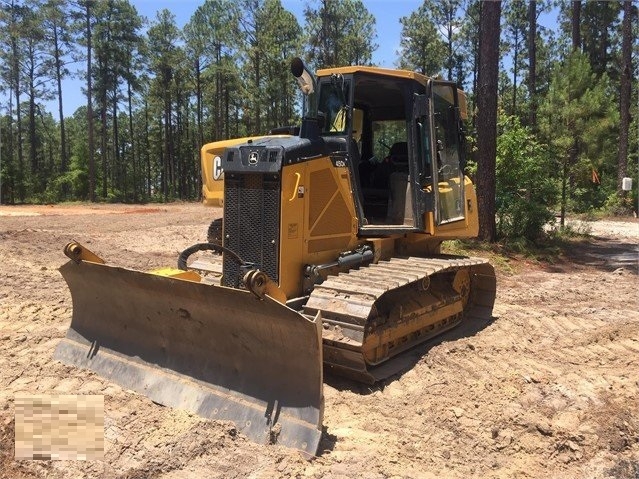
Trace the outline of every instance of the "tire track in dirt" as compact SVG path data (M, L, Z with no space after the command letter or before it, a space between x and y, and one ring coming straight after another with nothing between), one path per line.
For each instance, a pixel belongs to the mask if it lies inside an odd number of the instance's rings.
M503 429L498 425L490 432L498 450L519 454L532 448L552 451L546 457L559 468L566 464L594 457L596 448L605 447L595 431L599 430L596 420L580 416L576 411L603 404L622 412L628 404L637 407L637 384L630 374L619 374L619 365L627 371L638 370L637 341L639 334L639 316L625 312L608 317L608 322L590 315L568 314L536 314L527 307L509 306L507 319L496 329L487 328L480 333L492 347L486 352L481 340L466 343L472 346L470 355L463 346L467 339L458 340L455 346L441 351L431 350L429 354L430 363L441 368L438 375L449 378L455 370L460 377L487 385L502 381L508 385L492 388L496 404L504 404L503 399L514 401L513 411L539 409L536 420L524 420L517 429L512 427L513 419L506 411L503 416L510 427ZM638 438L634 436L621 450L636 448ZM495 411L488 405L477 414L491 416ZM608 399L610 389L616 389L615 400ZM558 292L554 298L563 301L565 310L565 296ZM583 308L584 312L597 313L597 308ZM513 472L525 474L526 467ZM489 338L493 331L499 337ZM528 303L520 297L518 303ZM636 421L630 429L636 430ZM580 432L575 436L574 429Z
M0 386L0 426L4 438L11 436L12 396L17 392L74 392L105 395L106 460L101 464L70 461L12 462L4 455L0 462L0 477L9 470L9 477L99 477L114 478L153 477L173 479L190 477L433 478L512 478L636 478L639 461L637 358L639 321L636 295L637 277L623 271L615 273L598 257L595 265L564 263L549 266L527 264L516 274L499 273L497 302L493 319L476 319L413 351L414 368L373 388L327 377L323 454L309 463L289 449L251 444L229 424L204 420L180 411L164 408L85 371L61 365L50 359L59 338L65 334L71 317L70 296L56 268L66 261L61 249L70 239L77 239L113 264L143 269L174 264L177 250L203 239L210 219L217 214L198 205L166 205L166 212L146 213L8 218L0 219L0 257L6 273L0 285ZM595 241L591 247L598 256L610 243Z

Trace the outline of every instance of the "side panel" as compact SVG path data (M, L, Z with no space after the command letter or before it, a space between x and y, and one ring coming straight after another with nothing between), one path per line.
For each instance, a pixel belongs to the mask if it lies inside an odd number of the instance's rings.
M437 225L432 211L424 213L425 232L441 240L461 238L472 238L477 236L479 229L477 200L474 185L468 177L464 177L465 213L464 219L462 220L441 225ZM424 191L428 193L433 190L430 184Z
M330 158L324 157L318 159L284 167L282 175L282 192L281 203L282 207L281 236L282 251L286 252L280 262L280 286L290 298L302 295L303 267L307 264L320 264L335 261L340 253L352 249L358 244L357 231L357 218L354 205L349 171L345 164L339 163L336 167Z
M219 146L215 143L210 143L203 146L201 150L201 166L202 188L202 199L205 206L222 206L223 202L223 171L221 165L221 158L224 148Z
M305 239L306 231L304 218L306 205L305 194L308 162L305 162L282 167L282 176L281 208L282 214L280 232L282 257L280 263L280 279L279 286L289 298L301 296L301 285L304 263Z
M306 199L307 203L307 247L306 251L309 256L315 255L319 257L327 251L331 260L335 260L335 252L347 251L356 241L357 223L349 170L346 166L346 160L338 160L342 166L336 167L329 158L311 162L307 170L308 195Z

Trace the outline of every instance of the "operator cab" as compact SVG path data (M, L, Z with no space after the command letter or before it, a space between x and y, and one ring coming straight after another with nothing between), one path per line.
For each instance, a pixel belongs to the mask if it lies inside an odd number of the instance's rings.
M353 181L353 192L359 215L360 234L364 235L389 234L395 231L425 231L427 214L432 211L435 224L439 225L464 219L463 133L459 103L461 94L453 83L434 80L413 72L355 66L318 71L317 88L317 115L320 119L319 123L320 135L332 150L346 152Z

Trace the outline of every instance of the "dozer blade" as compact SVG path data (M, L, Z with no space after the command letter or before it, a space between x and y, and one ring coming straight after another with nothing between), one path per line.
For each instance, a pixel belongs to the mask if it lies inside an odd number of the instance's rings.
M316 454L321 434L323 412L321 318L319 314L312 321L269 297L260 300L250 292L178 279L85 261L68 261L60 270L70 289L73 302L73 315L69 331L57 348L54 357L65 363L90 369L124 387L138 392L163 405L185 409L207 418L233 421L237 429L256 442L281 444L311 454Z

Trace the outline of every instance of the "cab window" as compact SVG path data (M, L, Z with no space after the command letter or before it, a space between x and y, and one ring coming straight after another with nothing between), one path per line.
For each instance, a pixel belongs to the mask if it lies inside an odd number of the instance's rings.
M433 95L436 165L437 170L438 192L438 224L464 219L464 179L460 161L460 127L458 110L455 103L455 97L456 91L452 85L433 84Z
M348 130L348 110L344 103L348 101L350 82L344 82L344 84L326 82L321 86L318 110L319 114L324 118L322 130L322 134L345 134Z

